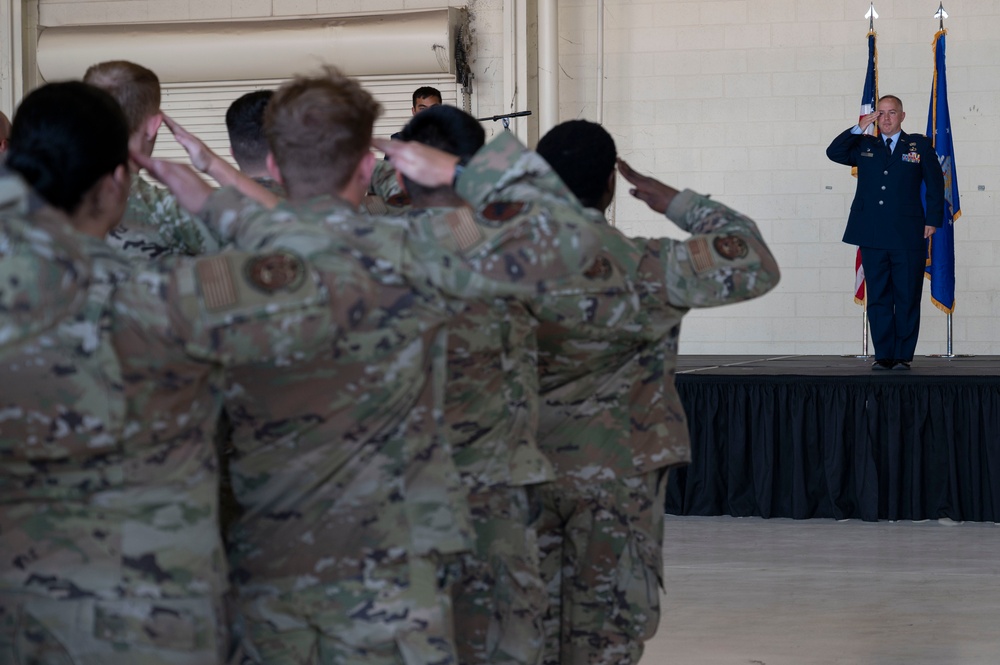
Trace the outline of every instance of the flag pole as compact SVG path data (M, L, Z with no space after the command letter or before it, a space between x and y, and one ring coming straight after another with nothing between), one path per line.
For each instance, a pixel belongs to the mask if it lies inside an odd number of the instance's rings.
M866 359L870 357L869 350L868 320L867 313L867 285L864 283L865 293L862 303L862 315L861 319L862 327L862 354L855 357ZM873 1L870 4L870 8L865 17L869 19L869 34L874 33L874 20L878 17ZM878 103L877 80L877 73L873 82L874 88L874 102Z
M867 298L865 298L862 311L862 355L858 358L869 358L868 348L869 340L867 326Z
M946 313L946 354L932 354L931 357L937 357L950 359L958 357L971 357L971 354L955 355L953 347L953 315L951 310ZM939 1L939 7L933 18L939 18L939 35L944 32L943 20L949 17L943 6L943 0ZM935 90L937 83L937 61L935 64ZM937 109L935 104L934 113L936 114ZM936 40L937 36L935 38L935 48L937 48ZM935 133L937 129L935 120ZM953 301L952 308L955 306Z

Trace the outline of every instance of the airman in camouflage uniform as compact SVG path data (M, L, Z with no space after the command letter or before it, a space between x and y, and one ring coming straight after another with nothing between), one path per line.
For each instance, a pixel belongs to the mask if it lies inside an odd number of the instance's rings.
M544 292L512 299L467 302L465 310L449 323L445 425L459 471L468 489L470 509L477 536L476 550L463 556L463 577L454 589L456 631L463 636L458 648L463 663L535 663L541 658L544 598L537 560L537 547L530 523L526 486L552 479L551 469L535 442L538 411L535 331L540 322L552 321L562 326L612 327L629 318L623 315L623 287L628 281L607 276L600 280L581 272L570 277L576 289L570 299ZM476 129L482 141L482 129L472 117L452 107L438 106L420 113L402 130L400 138L446 148L464 158L460 147ZM534 215L544 214L531 201L531 192L515 186L508 187L475 212L482 225L516 228ZM463 201L447 188L428 190L404 178L406 189L414 204L425 208L410 213L411 219L471 213ZM377 194L389 199L400 197L399 181L381 162L372 181ZM433 207L451 203L451 208Z
M126 124L112 99L81 82L44 85L26 98L19 109L44 132L52 116L68 122L70 131L53 134L51 142L72 170L103 151L113 169L82 194L89 205L39 209L24 223L26 190L10 177L0 177L0 278L4 283L0 321L0 529L0 662L160 663L197 665L223 662L230 649L223 600L228 584L226 562L218 530L217 465L211 437L220 410L223 365L266 362L277 356L301 358L325 350L352 326L342 314L367 306L370 282L366 270L346 259L335 273L320 275L288 251L260 255L233 253L138 272L101 238L124 210L127 178ZM54 173L38 179L61 193L84 179L66 177L43 155L22 155L16 146L9 163L13 169L31 163L34 176L46 168ZM41 142L20 139L28 129L15 120L17 146L37 146ZM86 228L91 235L78 234L70 224Z
M220 247L200 220L181 208L170 193L143 180L135 168L131 182L131 191L126 212L121 221L107 236L108 243L120 250L133 261L142 264L159 257L175 255L198 255L217 251ZM107 61L90 66L84 76L85 82L100 88L112 95L121 106L129 124L129 147L147 156L152 154L163 116L160 110L161 93L159 80L155 73L140 65L125 61Z
M285 197L284 187L270 175L267 164L268 144L263 128L264 111L273 95L273 90L256 90L247 93L234 100L228 108L225 116L231 154L241 172L266 189L281 198Z
M691 191L680 192L634 172L623 162L618 162L624 176L636 187L631 192L693 235L687 240L627 238L606 223L602 212L613 196L614 141L598 124L572 120L553 129L537 148L587 206L604 248L588 272L598 281L622 274L634 282L642 306L619 327L602 329L544 324L539 329L539 367L542 402L538 441L557 472L557 480L534 491L543 508L536 523L542 558L542 571L550 591L545 664L590 663L603 665L636 663L659 622L658 592L662 582L662 544L666 470L691 459L686 418L673 381L681 319L691 308L720 305L756 297L772 289L780 278L778 268L753 220Z
M412 219L363 218L355 211L370 180L372 157L365 142L353 152L322 144L323 136L342 134L327 127L317 137L294 136L294 144L314 146L315 154L355 160L333 196L320 189L338 181L320 169L309 174L324 183L314 188L290 175L298 166L280 153L286 114L300 116L311 103L330 111L365 105L352 135L369 136L377 105L356 84L331 71L326 78L299 80L280 89L267 112L275 153L291 197L271 212L241 201L227 190L212 195L202 210L221 238L243 248L296 249L321 266L345 253L359 257L386 291L382 306L355 315L378 321L386 338L331 351L330 357L297 373L264 367L236 372L228 393L235 430L234 488L245 512L234 532L233 567L253 643L267 662L454 662L454 638L441 558L472 546L463 490L439 432L443 382L442 324L462 305L441 294L491 296L549 293L581 305L580 286L568 278L579 274L593 250L574 224L582 212L544 163L509 137L490 145L470 163L458 189L477 204L506 187L519 187L536 213L524 224L491 228L462 213ZM390 146L391 157L409 160L420 151ZM163 163L150 162L151 171L172 179ZM450 183L455 158L444 162ZM537 213L558 206L562 216ZM435 174L441 169L415 167L415 171ZM336 382L316 383L325 376L337 376ZM352 122L332 117L331 124Z
M537 546L530 523L525 484L552 479L552 470L533 441L537 424L537 376L535 360L535 321L524 304L510 297L488 300L470 300L448 324L444 419L444 431L468 494L469 510L475 532L475 549L461 556L461 574L452 590L459 661L464 665L476 663L536 663L540 659L543 637L541 621L546 599L538 568ZM390 161L378 161L371 181L376 200L393 202L382 210L432 219L474 212L450 187L430 189L408 180L404 190ZM454 107L437 106L423 112L406 126L398 137L442 149L467 161L482 146L485 135L478 121ZM516 215L525 204L511 201L489 206L478 222L485 225L516 224L526 221ZM409 210L411 198L416 208Z

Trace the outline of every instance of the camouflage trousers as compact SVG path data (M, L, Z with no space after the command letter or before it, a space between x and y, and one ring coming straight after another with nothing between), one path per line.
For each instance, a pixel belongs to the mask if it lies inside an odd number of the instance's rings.
M97 600L90 598L59 600L0 590L0 665L177 665L216 665L225 662L228 646L226 624L220 604L209 599L145 599Z
M399 561L389 564L371 562L359 576L289 591L258 584L241 590L238 602L239 614L235 631L240 634L247 661L275 665L457 665L449 588L457 576L458 563L453 557L444 562L423 557L406 560L405 554Z
M476 551L462 555L461 576L453 592L455 624L460 662L464 665L492 664L535 665L541 662L543 639L542 619L546 603L546 592L539 573L537 547L534 531L528 526L530 519L527 491L524 487L509 487L469 495L469 504L476 536Z
M541 514L534 524L540 548L541 572L549 593L549 608L545 617L545 665L635 665L643 653L643 643L654 635L660 619L659 591L662 586L662 547L666 476L665 469L644 475L612 481L584 483L566 478L531 489L541 506Z

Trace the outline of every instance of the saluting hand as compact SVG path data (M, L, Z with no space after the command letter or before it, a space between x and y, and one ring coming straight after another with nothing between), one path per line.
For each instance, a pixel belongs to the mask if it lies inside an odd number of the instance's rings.
M219 158L202 140L188 131L168 115L163 114L164 122L175 138L188 154L193 166L201 172L207 173L214 159Z
M651 177L640 174L636 171L622 159L617 160L619 171L624 178L635 187L628 191L634 197L645 202L650 208L660 213L665 213L673 199L678 194L677 190Z
M877 120L881 113L880 111L876 110L871 113L866 115L862 117L858 124L863 133L869 127Z

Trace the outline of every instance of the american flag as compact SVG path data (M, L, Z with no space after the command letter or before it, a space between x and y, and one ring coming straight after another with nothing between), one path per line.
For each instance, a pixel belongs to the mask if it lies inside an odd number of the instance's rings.
M954 223L961 215L957 174L955 166L945 70L945 36L947 31L942 29L935 36L934 42L935 54L935 67L928 116L927 135L933 138L934 146L943 170L945 182L945 200L943 226L928 240L928 259L925 271L927 278L931 280L930 288L932 302L945 313L953 313L955 305L955 282Z
M878 100L877 85L877 62L876 33L871 29L867 35L868 43L868 63L859 114L859 123L862 118L874 111ZM856 271L854 299L857 304L864 304L866 295L864 273L861 261L861 251L859 247L856 254ZM874 122L865 132L867 134L878 135L877 127ZM856 168L853 173L856 177Z

